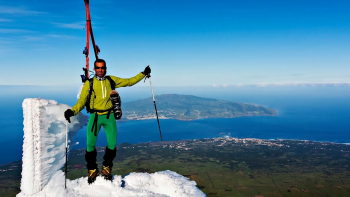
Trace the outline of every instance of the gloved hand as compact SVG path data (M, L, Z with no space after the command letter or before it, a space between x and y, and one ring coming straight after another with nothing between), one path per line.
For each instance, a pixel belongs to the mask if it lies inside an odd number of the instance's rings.
M64 115L66 119L69 123L71 123L70 118L70 117L74 116L74 113L71 109L67 109L64 113Z
M142 73L146 76L150 75L151 71L151 67L150 69L149 64Z

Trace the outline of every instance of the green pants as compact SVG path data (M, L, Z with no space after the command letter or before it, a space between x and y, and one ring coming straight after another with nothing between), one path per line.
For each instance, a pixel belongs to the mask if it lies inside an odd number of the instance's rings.
M90 152L95 150L95 146L97 139L97 137L101 128L101 126L103 126L106 134L107 139L108 147L110 150L114 150L116 145L117 135L117 131L116 120L113 113L110 114L109 119L107 119L107 115L98 115L97 127L96 136L95 135L95 126L92 132L92 129L95 117L95 113L91 113L87 128L87 151Z

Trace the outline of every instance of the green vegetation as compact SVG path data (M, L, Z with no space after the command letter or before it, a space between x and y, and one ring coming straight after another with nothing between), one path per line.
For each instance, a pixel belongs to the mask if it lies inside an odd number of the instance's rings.
M0 193L2 197L12 197L17 195L20 191L20 186L22 163L21 161L17 161L8 164L2 165L0 167Z
M189 120L208 118L229 118L245 116L276 116L278 111L264 106L253 104L240 103L220 100L207 98L203 98L189 95L166 94L155 97L160 118L168 119ZM140 100L132 102L122 103L123 113L122 121L146 119L156 118L154 110L153 100L150 96L150 98Z
M174 171L196 181L198 188L211 197L224 197L228 196L241 197L249 196L268 197L292 197L315 196L319 197L336 196L350 196L350 145L306 141L284 140L273 141L267 140L227 138L216 138L212 139L156 142L136 144L122 143L118 148L117 157L114 163L113 174L124 175L130 172L146 172L151 173L166 170ZM6 196L14 196L19 191L20 171L19 162L1 166L0 171L19 166L16 170L0 172L1 183L0 192ZM84 149L70 151L68 166L68 179L74 179L86 176L87 172L85 168ZM98 164L101 166L104 147L98 147Z

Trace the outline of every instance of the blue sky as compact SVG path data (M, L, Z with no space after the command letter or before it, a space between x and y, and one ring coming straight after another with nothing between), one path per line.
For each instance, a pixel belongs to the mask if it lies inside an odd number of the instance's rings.
M107 60L108 74L126 78L134 76L149 64L152 69L152 81L155 86L193 86L249 84L264 83L350 83L350 22L349 1L281 1L223 0L219 1L209 0L193 1L195 0L139 1L90 0L90 9L96 42L101 49L100 58ZM85 57L82 53L86 40L84 0L38 1L19 0L9 1L0 0L0 67L1 71L0 85L75 85L81 83L79 76L82 72L81 68L85 66ZM93 64L94 57L91 52L90 64ZM141 83L137 86L149 85Z

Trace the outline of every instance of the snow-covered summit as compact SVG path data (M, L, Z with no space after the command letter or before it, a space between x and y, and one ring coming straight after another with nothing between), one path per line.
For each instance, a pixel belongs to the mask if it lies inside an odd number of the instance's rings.
M63 166L65 162L65 147L66 121L63 115L65 110L72 107L64 104L59 104L55 101L51 100L38 99L26 99L23 101L24 131L21 190L17 197L48 197L52 196L57 197L65 196L70 197L93 197L114 196L119 197L126 196L131 197L136 196L175 197L186 197L207 196L197 188L195 182L172 171L164 171L151 174L145 173L133 173L123 178L115 174L113 182L104 180L102 177L97 177L96 181L90 185L87 182L87 177L83 177L75 180L67 180L67 189L64 188L64 173L60 170ZM73 144L73 138L77 131L83 127L87 121L86 115L79 115L72 118L69 127L69 147L71 148Z
M187 180L189 179L171 171L164 171L151 174L145 173L133 173L123 178L120 176L114 176L114 181L108 181L101 177L98 177L94 183L89 185L87 181L87 177L83 177L75 180L67 180L67 189L64 188L64 172L58 171L52 178L48 184L44 187L42 191L30 196L33 197L104 197L136 197L140 196L145 197L202 197L206 196L195 185L197 184L193 181ZM16 196L19 197L29 197L21 193Z

